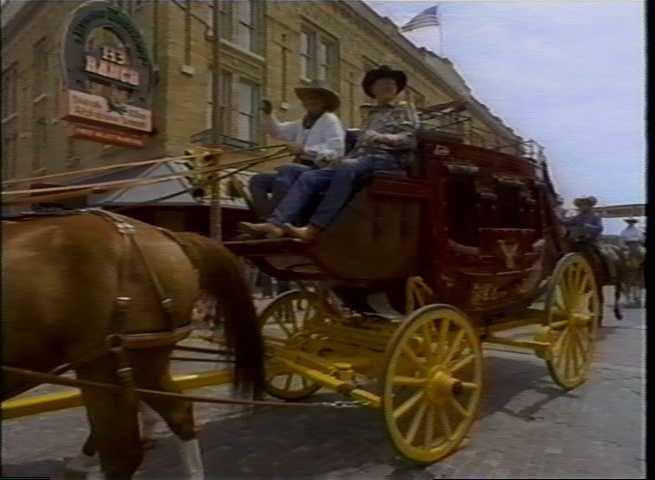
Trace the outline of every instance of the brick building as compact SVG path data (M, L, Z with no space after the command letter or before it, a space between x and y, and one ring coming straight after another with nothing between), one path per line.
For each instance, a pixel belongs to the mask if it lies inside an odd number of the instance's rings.
M219 0L218 58L219 92L213 95L213 61L217 39L213 29L214 0L111 0L112 5L127 13L142 33L154 70L152 106L153 131L141 149L102 144L71 137L72 124L60 118L64 88L61 69L62 41L69 17L83 1L5 0L2 7L2 156L3 180L33 177L99 166L182 154L191 144L212 144L213 98L218 98L218 142L235 147L270 143L260 128L259 100L269 97L282 120L296 118L303 112L294 94L294 87L317 78L327 81L343 98L339 113L346 128L358 127L360 106L368 101L360 86L365 71L376 65L388 64L406 71L409 81L405 96L419 107L467 98L469 122L474 128L470 141L512 143L521 139L474 97L450 61L407 41L389 19L381 17L362 1L291 1ZM144 220L176 228L190 228L179 218L189 216L188 208L169 215L169 221L144 215ZM227 183L222 181L221 195L227 207L244 206L243 201L233 198ZM169 207L181 208L194 201L190 196L176 198ZM134 175L144 175L144 169L135 169Z

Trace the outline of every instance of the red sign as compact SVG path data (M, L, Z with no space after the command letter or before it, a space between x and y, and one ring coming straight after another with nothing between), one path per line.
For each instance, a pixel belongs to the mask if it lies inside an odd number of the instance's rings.
M145 144L144 136L140 136L107 129L102 129L85 126L80 126L76 125L73 129L72 137L75 138L85 139L102 143L135 148L142 148Z

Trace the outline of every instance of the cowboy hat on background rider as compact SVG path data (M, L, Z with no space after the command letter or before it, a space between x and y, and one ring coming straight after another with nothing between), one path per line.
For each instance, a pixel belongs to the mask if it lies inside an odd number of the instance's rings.
M264 115L264 128L274 139L290 142L289 148L296 156L295 163L280 166L276 168L277 173L259 173L251 178L249 185L256 213L262 218L266 218L286 194L300 174L311 169L323 167L344 154L345 142L345 132L338 117L334 112L340 107L340 96L324 84L317 81L309 85L296 88L295 93L307 112L303 118L295 121L279 122L273 113L271 102L267 100L262 101L262 111Z
M382 66L366 73L362 83L363 89L368 96L376 100L376 105L369 108L357 142L348 156L333 162L331 167L305 172L300 176L284 199L269 218L267 223L259 224L241 223L242 228L253 233L266 234L275 237L288 235L308 241L313 240L319 232L330 224L348 201L353 191L365 176L377 170L404 170L411 160L416 146L416 132L418 121L415 111L405 102L395 103L396 96L406 87L407 78L404 72ZM307 226L297 228L292 225L298 218L303 209L317 193L326 191L324 198L314 212Z
M603 230L601 217L592 210L598 200L594 196L576 198L573 203L578 208L578 214L570 218L563 219L562 222L567 228L569 237L574 241L594 241L598 239Z

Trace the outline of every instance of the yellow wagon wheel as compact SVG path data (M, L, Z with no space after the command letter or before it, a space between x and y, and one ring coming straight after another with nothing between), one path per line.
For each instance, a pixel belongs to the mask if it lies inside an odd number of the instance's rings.
M310 396L322 387L320 385L296 373L289 372L282 369L271 351L276 349L293 348L299 347L308 322L315 320L318 315L322 315L320 296L307 291L292 290L284 293L275 298L262 312L259 318L263 336L267 351L266 382L266 391L275 397L287 400L299 400Z
M462 312L448 305L428 305L413 312L401 325L392 337L386 352L386 367L381 381L383 393L382 404L387 431L396 450L405 457L417 463L426 464L438 461L453 451L461 443L474 421L480 401L482 385L482 355L478 337L470 322Z
M599 317L602 306L594 273L588 261L580 254L572 253L562 258L558 263L552 276L545 300L545 309L550 346L546 355L547 366L554 381L563 388L568 390L577 387L586 380L592 361Z

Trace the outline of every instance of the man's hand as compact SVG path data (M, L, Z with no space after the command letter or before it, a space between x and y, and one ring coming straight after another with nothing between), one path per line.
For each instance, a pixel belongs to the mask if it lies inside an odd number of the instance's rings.
M292 153L295 155L299 155L303 153L304 152L303 148L297 145L293 144L289 144L287 147L291 153Z
M268 100L265 99L261 101L261 111L266 115L270 115L272 112L272 103Z

